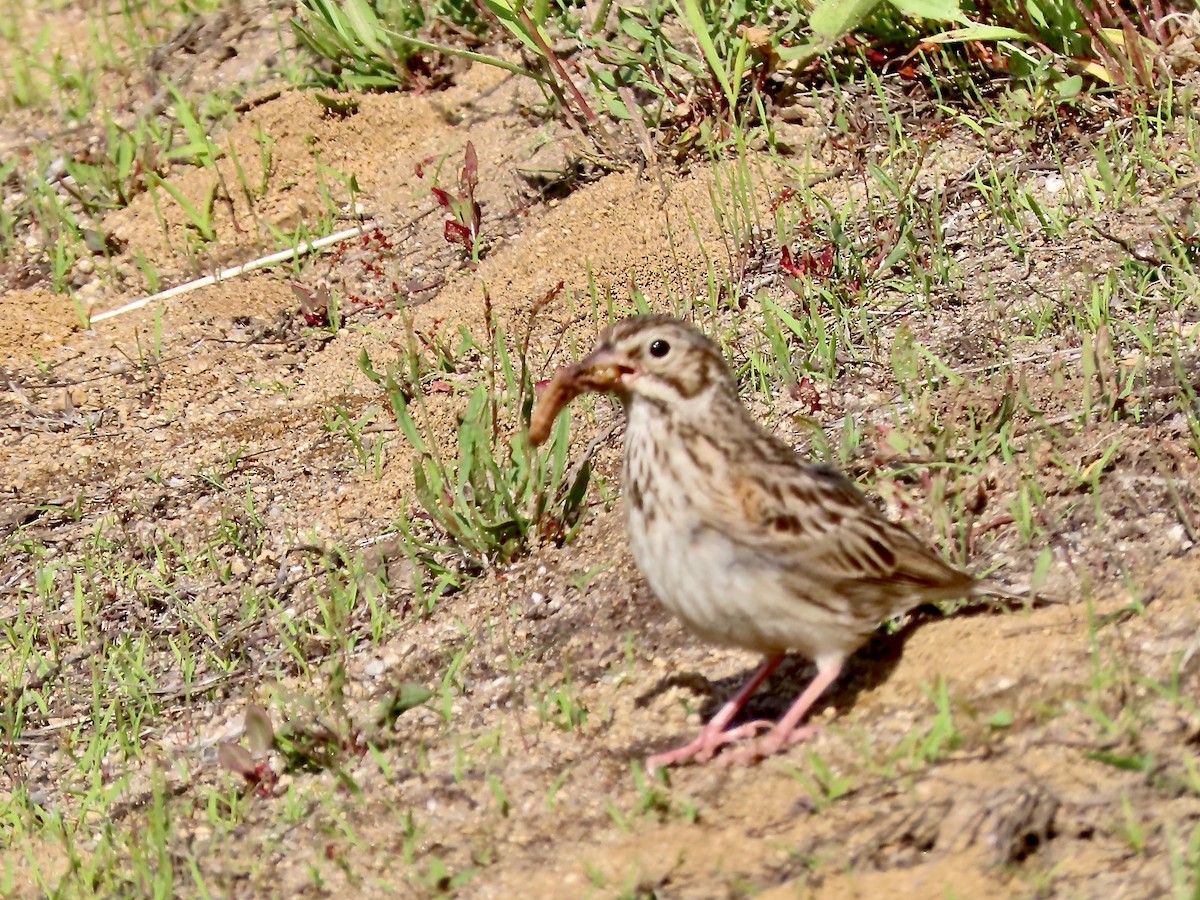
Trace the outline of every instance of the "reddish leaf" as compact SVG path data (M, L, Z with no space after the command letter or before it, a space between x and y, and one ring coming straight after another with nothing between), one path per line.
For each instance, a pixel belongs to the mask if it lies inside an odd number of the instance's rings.
M464 166L462 171L461 180L463 187L473 189L478 183L478 162L475 148L472 141L468 141L466 145L464 159Z
M449 220L445 223L444 232L444 237L447 242L460 244L469 250L471 247L470 232L466 227L455 221Z
M822 278L827 278L833 273L835 257L833 246L829 244L822 249L814 260L815 270L815 274Z
M306 324L312 327L328 325L328 312L331 296L328 286L323 284L311 290L298 283L292 283L291 287L293 291L300 300L300 312Z
M819 394L811 379L807 376L803 376L791 389L790 393L793 399L805 404L810 412L820 411L822 407Z
M452 204L452 199L448 192L443 189L436 187L429 188L437 200L437 201L443 208L450 209Z
M274 749L275 741L275 736L270 717L266 710L258 705L249 705L245 711L244 729L246 737L252 751L262 753Z
M431 155L417 162L415 168L415 172L418 178L425 178L425 167L436 160L437 157Z
M790 201L796 196L796 192L794 188L789 187L785 187L773 201L770 207L771 212L777 212L781 206Z
M241 776L250 782L255 783L259 780L255 763L249 751L237 744L230 741L225 741L220 744L218 752L218 760L221 766L228 771Z
M780 267L786 273L794 277L801 277L806 273L793 259L791 252L788 246L784 245L781 249L781 256Z

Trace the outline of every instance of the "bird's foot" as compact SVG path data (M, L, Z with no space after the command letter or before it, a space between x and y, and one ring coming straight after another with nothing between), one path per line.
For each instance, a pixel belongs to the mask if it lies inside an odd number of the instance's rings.
M776 754L786 747L809 740L820 730L818 725L806 725L787 731L782 731L777 727L761 739L757 739L735 752L724 754L717 760L717 764L722 766L745 765L753 764Z
M679 748L650 756L646 763L647 770L652 776L658 769L694 760L701 764L710 760L722 746L753 737L761 730L772 728L772 723L760 720L747 723L725 730L705 728L695 739Z

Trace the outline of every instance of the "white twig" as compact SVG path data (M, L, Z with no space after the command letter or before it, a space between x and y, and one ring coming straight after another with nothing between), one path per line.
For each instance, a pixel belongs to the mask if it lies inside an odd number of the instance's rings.
M269 266L313 252L363 233L372 222L364 222L359 226L341 231L317 240L301 242L294 248L281 251L174 287L129 303L116 309L104 312L91 317L89 323L94 324L143 307L154 302L168 299Z

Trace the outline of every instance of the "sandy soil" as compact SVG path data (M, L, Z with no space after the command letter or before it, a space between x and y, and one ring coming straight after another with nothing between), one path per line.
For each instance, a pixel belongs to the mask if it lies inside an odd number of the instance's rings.
M695 164L687 174L617 171L544 203L519 171L563 169L565 129L529 116L534 97L507 73L474 66L445 91L356 97L353 113L333 115L311 93L292 89L247 110L218 142L223 178L236 182L235 154L262 194L217 205L217 242L191 255L182 214L168 210L164 230L146 193L103 223L124 249L77 294L96 313L145 293L134 257L152 261L166 285L273 250L268 225L288 230L320 213L322 166L356 178L361 195L333 192L349 217L368 215L367 235L300 265L251 274L81 330L73 301L39 284L6 291L0 341L8 382L0 387L0 528L13 548L0 563L0 617L13 616L33 577L33 544L77 573L96 542L159 534L196 551L229 519L262 538L257 555L229 555L229 579L181 577L164 590L115 586L101 635L162 630L152 667L166 710L140 732L141 757L111 763L130 778L115 824L135 830L144 819L152 769L168 780L175 843L198 860L208 888L225 896L458 895L466 897L1167 897L1174 854L1200 821L1200 787L1186 779L1200 733L1200 712L1155 688L1170 683L1184 699L1200 692L1200 568L1190 527L1200 506L1200 468L1183 424L1162 402L1140 420L1098 421L1042 441L1048 545L1025 542L1002 513L1019 488L1020 468L990 464L985 509L969 565L1026 582L1044 545L1055 548L1046 588L1063 602L1035 610L918 617L860 652L818 716L817 739L752 769L683 768L649 789L630 763L689 735L756 663L752 655L702 646L659 609L629 557L620 523L619 428L597 450L589 516L575 539L491 571L422 615L412 607L411 567L380 537L412 502L411 451L393 430L369 435L387 445L380 477L358 463L348 440L325 425L334 404L358 414L383 400L356 363L364 349L378 365L399 357L410 326L383 298L400 295L417 331L485 333L485 293L508 334L521 334L533 303L563 283L537 323L530 357L540 378L587 348L609 313L632 311L635 289L657 310L687 309L743 255L712 210L713 167ZM1033 238L1019 261L964 204L954 254L965 290L938 292L931 314L898 308L867 366L847 365L809 416L834 433L843 414L862 421L873 462L887 472L892 391L886 364L901 330L962 371L1016 354L1037 358L1022 371L1049 415L1080 394L1085 376L1061 362L1080 342L1066 331L1018 341L1023 303L1036 292L1083 284L1122 262L1120 248L1082 229L1059 241ZM289 554L297 544L345 547L391 577L382 601L396 618L378 639L363 635L346 661L343 721L379 752L343 755L337 766L284 773L276 796L255 798L232 834L214 830L193 798L214 784L238 785L217 760L218 741L238 734L249 702L300 729L322 727L329 670L311 679L282 655L281 605L244 618L243 598L299 571L311 600L332 577ZM70 657L21 743L3 751L54 807L73 815L70 752L58 724L87 714L87 654ZM431 165L449 179L470 139L478 152L487 252L476 269L441 238L444 218L430 194ZM183 682L166 643L176 609L198 602L240 662L197 697L170 694ZM792 135L798 172L832 174L818 189L835 202L860 190L852 151L835 145L817 109ZM878 491L889 510L952 553L960 548L931 482L883 476ZM916 189L958 184L987 152L964 128L946 136ZM381 727L371 723L381 700L401 681L437 686L455 664L448 718L435 700ZM1006 383L985 373L932 393L940 414L1003 399ZM339 291L347 320L337 333L304 323L293 285ZM753 703L753 715L779 715L811 670L795 659ZM802 403L781 390L754 410L803 447ZM1116 439L1121 449L1103 468L1102 515L1060 461L1092 462ZM1146 233L1172 199L1150 194L1112 226L1130 239ZM455 390L428 395L443 446L450 448L466 397ZM601 401L574 418L575 454L620 416ZM759 214L797 174L764 159L757 169ZM748 339L751 312L703 312L696 317L714 333ZM212 175L196 168L171 178L193 200L207 192ZM70 625L70 581L61 581L44 615ZM944 685L957 736L938 738L937 685ZM822 790L812 755L846 782L841 797ZM893 309L898 296L882 278L869 295L879 309ZM546 703L562 695L585 713L567 724ZM17 893L33 893L23 862L12 861ZM763 282L772 297L789 297L777 273ZM260 168L262 135L271 136L271 171ZM38 855L50 867L62 852L49 839ZM468 369L447 377L453 387L475 383ZM287 793L317 800L296 814Z

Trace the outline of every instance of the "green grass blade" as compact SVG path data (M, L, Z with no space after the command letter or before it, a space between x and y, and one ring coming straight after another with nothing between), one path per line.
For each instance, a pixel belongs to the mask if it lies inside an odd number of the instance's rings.
M731 110L737 109L737 93L730 79L729 72L712 39L708 24L700 7L699 0L682 0L682 9L679 0L672 0L674 6L681 19L687 24L702 51L712 73L721 86Z

